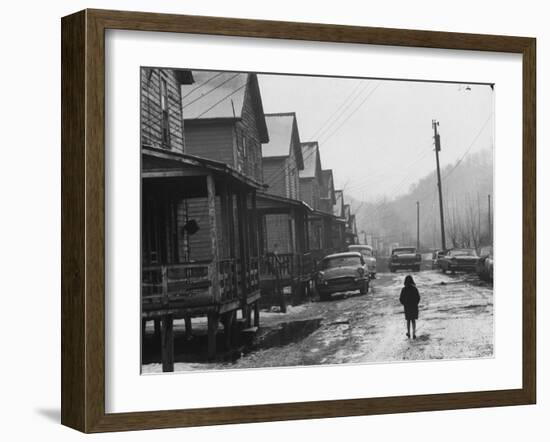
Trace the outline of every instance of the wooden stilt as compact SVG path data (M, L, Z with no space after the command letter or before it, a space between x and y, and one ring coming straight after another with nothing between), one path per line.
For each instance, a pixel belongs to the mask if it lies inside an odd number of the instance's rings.
M218 324L219 319L218 314L213 312L208 314L208 358L211 360L215 358L216 354L216 339Z
M154 321L154 339L158 341L160 341L161 337L161 319L159 318L155 318Z
M232 349L233 339L233 331L235 315L235 311L225 313L223 321L224 330L225 346L226 350Z
M256 301L254 304L254 325L255 327L259 327L260 323L260 314L259 301Z
M249 305L244 305L242 308L242 317L244 320L245 324L245 328L250 328L252 324L251 317L251 310Z
M162 366L163 372L174 372L174 342L173 323L173 319L171 315L163 316L161 323L161 350Z
M184 320L185 322L185 336L187 340L191 339L192 337L192 320L190 316L185 316Z

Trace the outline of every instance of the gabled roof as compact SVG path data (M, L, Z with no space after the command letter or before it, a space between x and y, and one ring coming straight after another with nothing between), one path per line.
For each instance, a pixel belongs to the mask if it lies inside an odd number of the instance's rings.
M311 178L320 177L321 173L321 166L319 148L317 140L310 142L305 142L301 143L303 162L304 160L304 169L299 172L299 178Z
M335 190L335 203L333 207L333 214L339 218L343 218L344 217L343 206L343 190Z
M323 193L320 197L330 199L332 205L336 203L335 195L333 173L332 169L321 170L322 181L322 185Z
M295 154L297 161L299 170L304 169L303 160L295 113L291 112L283 113L265 114L269 138L269 142L262 144L262 154L263 158L287 157L290 153L293 146L295 147Z
M347 222L349 222L351 215L351 208L349 204L344 204L344 216Z
M182 119L187 120L226 119L238 119L242 118L244 104L247 94L252 94L252 102L256 109L258 128L262 142L269 141L258 82L256 74L250 73L207 71L192 71L194 84L182 85L181 89L182 103Z
M241 185L245 185L260 190L265 190L266 186L245 174L241 173L230 166L224 163L196 156L163 149L144 146L141 150L145 165L147 160L151 160L162 163L165 169L161 172L163 177L185 176L185 173L179 173L186 169L193 168L199 170L204 170L233 179ZM156 171L150 171L145 168L142 171L142 178L153 177ZM170 172L165 171L170 169Z

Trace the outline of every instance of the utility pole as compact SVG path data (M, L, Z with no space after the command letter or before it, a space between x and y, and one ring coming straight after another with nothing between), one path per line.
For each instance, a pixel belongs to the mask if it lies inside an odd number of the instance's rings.
M420 214L419 201L416 202L417 210L417 249L417 253L420 249L420 225L419 227Z
M488 194L488 228L489 238L492 244L492 233L491 214L491 194Z
M441 150L440 137L437 131L437 127L439 126L439 122L435 120L432 120L432 125L434 132L435 153L436 157L437 175L438 185L439 199L440 213L441 235L441 244L442 250L446 250L445 232L443 203L442 192L441 176L440 172L439 151Z

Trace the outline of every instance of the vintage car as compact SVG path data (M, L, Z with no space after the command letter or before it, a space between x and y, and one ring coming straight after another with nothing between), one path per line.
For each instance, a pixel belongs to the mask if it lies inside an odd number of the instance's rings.
M448 271L454 272L458 271L471 272L475 272L479 258L475 250L470 248L456 248L448 251L446 255L438 261L441 269L445 274Z
M332 294L339 292L354 291L360 291L361 295L368 293L370 278L362 255L358 252L346 252L342 253L332 254L325 257L319 262L317 272L315 276L315 286L321 300L329 300Z
M445 256L445 251L443 250L434 250L432 253L432 270L440 269L440 265L439 261Z
M360 252L366 265L371 279L376 279L377 263L372 247L368 245L348 245L348 251L353 252Z
M476 268L476 271L481 280L482 279L488 281L493 281L493 246L487 246L480 249L479 257Z
M396 247L392 249L392 250L389 262L389 268L390 272L394 272L400 269L409 269L415 271L419 271L422 259L420 254L417 251L415 247Z

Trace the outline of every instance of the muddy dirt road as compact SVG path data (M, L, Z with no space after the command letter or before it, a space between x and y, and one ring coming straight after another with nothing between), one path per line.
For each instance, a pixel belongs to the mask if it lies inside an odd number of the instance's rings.
M176 364L175 370L198 369L228 369L348 363L385 362L395 361L489 357L493 355L493 292L492 287L478 280L476 276L458 275L444 275L435 271L424 271L414 274L421 298L416 340L407 339L403 310L398 298L406 273L380 273L367 295L343 296L335 295L331 301L315 302L292 308L285 314L263 312L262 323L269 324L280 321L293 321L322 317L320 325L313 333L288 344L254 351L233 362L206 364ZM161 368L157 364L144 365L144 372L156 372Z

